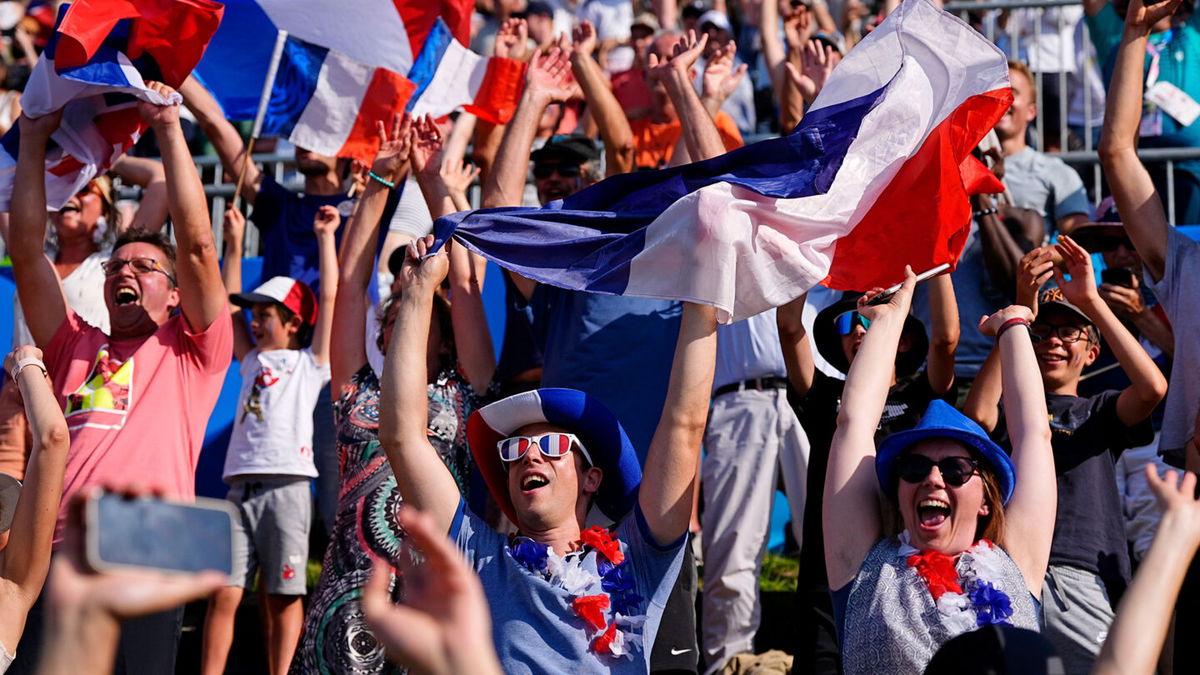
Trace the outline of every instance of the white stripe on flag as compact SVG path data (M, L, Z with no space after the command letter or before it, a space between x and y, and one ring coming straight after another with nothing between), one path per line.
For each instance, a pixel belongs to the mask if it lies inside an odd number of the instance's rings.
M361 105L375 71L374 67L358 62L344 54L331 50L327 54L318 77L318 83L312 97L302 113L290 136L290 140L296 145L319 154L331 156L337 155L353 129Z
M485 77L488 60L466 48L456 40L451 39L430 83L414 106L412 111L414 115L432 114L435 118L449 114L462 105L472 103Z
M414 57L404 23L395 3L391 0L359 0L349 3L326 0L256 0L277 27L302 40L341 52L362 63L385 68L398 73L407 73L412 65Z

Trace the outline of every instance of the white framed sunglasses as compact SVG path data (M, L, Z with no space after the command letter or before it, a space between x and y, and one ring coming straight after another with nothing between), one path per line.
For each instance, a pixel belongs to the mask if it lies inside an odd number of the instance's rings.
M545 457L560 458L568 454L573 447L577 447L589 465L594 465L586 449L577 436L573 434L564 432L552 432L535 436L514 436L498 441L497 446L501 460L507 463L516 462L525 456L531 447L537 445L540 453Z

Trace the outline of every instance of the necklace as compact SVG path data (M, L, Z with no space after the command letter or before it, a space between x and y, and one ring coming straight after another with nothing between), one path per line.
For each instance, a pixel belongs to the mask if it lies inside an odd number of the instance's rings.
M593 652L617 657L632 656L633 645L642 645L642 637L636 630L645 623L645 615L631 615L643 599L636 591L634 575L623 544L608 530L597 526L582 531L578 551L561 557L552 548L526 537L516 537L508 548L513 559L554 586L565 589L572 595L571 606L577 618L581 619L591 640L590 648ZM586 593L596 590L598 581L599 592Z
M1003 577L1003 556L989 540L981 539L960 555L958 559L936 551L922 552L911 546L907 531L900 534L900 547L898 553L926 584L944 624L952 636L994 623L1010 624L1013 611L1011 598L993 582Z

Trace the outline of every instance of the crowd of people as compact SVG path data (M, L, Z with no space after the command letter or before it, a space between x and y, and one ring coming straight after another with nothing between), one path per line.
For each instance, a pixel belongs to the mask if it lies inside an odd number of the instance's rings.
M911 268L895 289L819 289L745 320L720 326L712 306L566 290L500 270L505 328L495 350L484 302L485 260L454 239L434 250L433 220L474 207L546 206L614 175L701 161L798 125L841 59L900 3L853 0L651 0L478 0L471 48L528 63L516 113L501 125L461 112L444 119L403 115L376 121L379 149L369 166L295 147L298 194L247 160L252 147L196 78L177 88L183 105L137 104L153 142L111 169L121 184L141 187L137 204L119 206L111 177L97 178L58 211L46 210L45 149L62 115L20 115L17 96L0 100L21 135L11 207L0 223L17 288L14 337L0 400L0 479L0 500L0 673L174 673L185 601L207 601L200 670L227 672L241 605L258 592L270 673L917 672L1195 672L1200 532L1200 382L1188 376L1200 353L1200 315L1188 289L1200 292L1200 245L1168 223L1168 196L1180 225L1200 222L1200 182L1188 161L1148 171L1137 145L1188 146L1196 117L1195 7L1184 0L1089 0L1044 20L1019 11L966 13L975 28L1003 25L1014 104L976 151L1006 189L971 197L971 230L955 270L919 283ZM242 380L222 473L235 512L231 575L96 571L87 564L84 506L101 489L191 501L206 428L230 367ZM799 568L788 653L759 654L760 584L777 486L788 494L788 539ZM1046 150L1072 147L1092 126L1077 123L1070 73L1100 82L1098 147L1104 192L1089 193L1077 171ZM218 237L193 157L202 137L240 188ZM37 1L17 25L18 65L38 57ZM262 256L262 284L243 284L243 257ZM1067 99L1069 139L1057 134L1060 118L1038 113ZM306 580L309 559L322 561L314 588Z

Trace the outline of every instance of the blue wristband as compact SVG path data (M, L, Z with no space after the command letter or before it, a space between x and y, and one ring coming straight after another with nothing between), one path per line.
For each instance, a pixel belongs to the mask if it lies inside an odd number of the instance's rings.
M396 189L396 184L383 178L376 174L372 171L369 171L367 175L371 179L385 186L389 189Z

